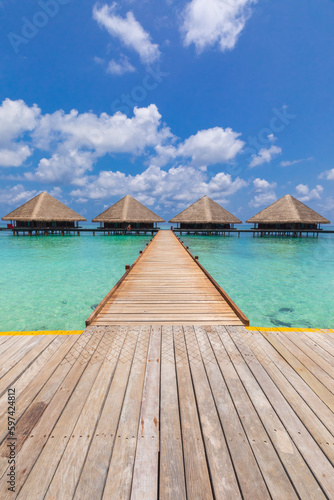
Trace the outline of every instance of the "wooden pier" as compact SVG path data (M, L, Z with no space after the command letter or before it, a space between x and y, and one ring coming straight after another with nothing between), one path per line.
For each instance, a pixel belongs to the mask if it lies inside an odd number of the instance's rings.
M227 294L213 279L198 261L171 231L158 231L158 233L142 254L93 312L86 322L87 326L91 324L103 326L118 324L125 325L160 324L193 324L248 325L249 321Z
M66 335L0 335L1 384L0 401L0 496L1 500L28 499L183 500L334 499L334 331L271 330L230 326L207 326L136 325L130 326L90 326L82 334ZM8 490L10 477L8 460L10 443L15 443L15 493ZM15 391L15 429L12 437L8 435L8 396Z

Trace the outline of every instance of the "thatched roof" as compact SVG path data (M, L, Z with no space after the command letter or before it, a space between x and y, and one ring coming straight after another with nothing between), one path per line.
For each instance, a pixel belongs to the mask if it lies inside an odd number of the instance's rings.
M194 223L201 224L206 223L229 224L239 224L241 221L217 203L207 196L204 196L193 204L171 219L169 222L174 223Z
M145 223L164 222L164 220L131 196L127 194L126 196L107 209L91 221L94 222L125 222L140 223L147 222Z
M245 222L250 223L298 223L321 224L327 224L331 222L326 219L297 199L290 195L286 195L281 198Z
M86 219L46 192L42 192L21 206L2 218L2 220L31 221L86 221Z

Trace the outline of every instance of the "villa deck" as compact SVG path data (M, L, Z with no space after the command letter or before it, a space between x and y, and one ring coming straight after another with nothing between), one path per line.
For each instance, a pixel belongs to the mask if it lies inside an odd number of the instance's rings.
M164 230L159 232L132 266L100 304L87 320L86 325L118 325L189 324L249 325L248 319L233 302L172 232Z
M1 414L0 423L0 499L7 499L141 499L201 500L206 499L334 499L334 331L298 331L254 329L235 326L199 326L144 325L140 326L90 326L80 335L0 335ZM15 494L7 490L9 444L14 440L16 449ZM7 388L15 389L15 438L7 436L8 416Z

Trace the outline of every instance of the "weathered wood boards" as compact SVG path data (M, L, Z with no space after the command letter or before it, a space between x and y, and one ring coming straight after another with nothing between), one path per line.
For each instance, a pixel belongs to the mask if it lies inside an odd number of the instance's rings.
M219 499L334 499L334 415L332 405L334 386L332 374L334 337L325 333L247 330L239 326L144 325L89 327L82 335L17 337L1 378L0 457L0 499L97 499L154 500ZM7 409L7 388L16 388L16 495L8 490ZM5 341L0 347L0 355L7 353Z
M206 271L199 265L171 231L159 231L142 255L101 303L88 319L87 324L99 325L124 324L158 324L200 324L241 325L248 324L248 320Z

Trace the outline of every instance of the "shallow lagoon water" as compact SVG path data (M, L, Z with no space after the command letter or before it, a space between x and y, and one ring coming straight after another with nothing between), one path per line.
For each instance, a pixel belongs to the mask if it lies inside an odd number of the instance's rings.
M13 237L10 233L0 232L0 331L55 330L66 330L83 329L85 320L100 301L108 292L124 272L125 264L131 264L150 239L149 235L106 236L83 233L80 237L69 235L65 236ZM200 261L249 318L251 325L270 327L275 326L314 328L334 328L334 235L322 235L318 238L255 238L243 233L239 239L234 235L229 237L215 236L182 236L183 241L189 246L193 254L199 255Z
M107 236L101 235L93 237L90 233L81 233L80 237L72 235L60 236L25 236L14 237L8 232L0 234L0 260L1 264L0 285L0 331L55 330L67 330L84 329L85 320L96 306L124 273L126 264L132 264L146 244L150 240L150 236Z
M215 236L181 236L184 243L189 246L192 252L199 256L200 261L248 317L251 325L266 327L334 328L334 235L321 234L319 238L263 237L253 238L251 234L243 234L238 238L234 235L229 237Z

